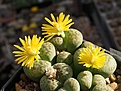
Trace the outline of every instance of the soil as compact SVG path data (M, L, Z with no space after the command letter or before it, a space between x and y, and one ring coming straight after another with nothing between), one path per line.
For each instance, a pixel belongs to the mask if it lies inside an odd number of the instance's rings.
M17 83L15 83L15 90L18 91L41 91L39 85L39 83L37 83L29 79L25 74L21 74L20 77L20 81Z

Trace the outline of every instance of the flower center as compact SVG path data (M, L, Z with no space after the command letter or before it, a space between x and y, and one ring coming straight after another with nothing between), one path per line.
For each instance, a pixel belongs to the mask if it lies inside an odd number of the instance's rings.
M38 53L36 51L32 50L32 49L29 45L26 49L27 54L31 56L37 55Z
M56 22L53 22L53 25L57 30L59 33L61 30L60 25Z

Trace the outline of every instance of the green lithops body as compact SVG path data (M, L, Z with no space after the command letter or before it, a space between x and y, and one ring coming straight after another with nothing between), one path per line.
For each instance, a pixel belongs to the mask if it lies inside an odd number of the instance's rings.
M40 56L42 60L52 61L52 60L55 56L56 55L56 51L54 45L50 42L45 42L42 46L42 48L40 50Z
M83 40L83 36L81 32L79 30L75 29L70 29L69 31L65 32L65 39L66 47L67 51L73 54L80 45L82 44Z
M92 85L94 86L100 83L101 84L105 84L106 86L106 82L104 77L98 74L95 74L93 77Z
M66 79L67 79L73 76L73 72L71 67L68 65L64 63L57 63L53 65L53 68L57 70L56 75L56 79L60 81L62 83L64 83Z
M40 87L42 91L57 91L61 86L62 85L58 80L54 79L50 79L46 76L43 76L40 81Z
M115 91L108 85L106 85L106 91Z
M50 41L57 49L58 50L64 50L64 41L62 37L53 37Z
M91 88L92 84L92 73L89 71L83 71L79 73L77 77L77 79L79 82L81 86L81 89L85 91L86 91Z
M102 76L106 78L110 76L112 74L113 74L117 67L117 65L116 61L111 55L107 54L106 54L108 57L106 61L104 66L102 68L98 69L98 71L97 72L102 75Z
M91 45L95 46L92 42L88 41L86 41L84 40L81 46L82 47L89 47Z
M79 48L74 54L73 58L74 68L74 77L78 77L77 76L80 72L81 71L88 69L84 66L82 65L84 64L78 64L79 60L79 55L82 53L79 51L83 49L81 48Z
M92 90L93 91L107 91L107 86L104 84L100 84L100 83L96 85Z
M63 87L60 88L56 91L69 91L67 90Z
M24 66L23 68L24 72L30 79L34 81L39 82L41 78L44 74L47 68L51 67L51 63L47 61L43 60L38 60L40 61L35 61L35 62L32 68L30 69Z
M65 63L69 65L72 64L73 58L72 54L68 52L64 51L60 52L57 56L57 63Z
M80 91L80 85L78 81L74 78L71 78L67 79L64 83L64 88L68 91Z

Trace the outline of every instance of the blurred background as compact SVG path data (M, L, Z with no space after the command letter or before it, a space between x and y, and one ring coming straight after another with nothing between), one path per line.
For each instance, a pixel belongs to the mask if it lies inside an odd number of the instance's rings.
M15 61L14 55L11 53L16 49L12 46L15 44L20 44L19 39L20 37L24 39L24 36L36 34L41 37L41 27L42 23L46 23L44 19L45 16L50 18L50 13L53 13L56 17L60 12L64 12L67 16L67 14L70 14L75 24L72 27L77 29L83 33L84 39L92 42L96 44L105 48L104 41L105 40L107 40L101 37L107 35L100 34L97 27L94 23L94 21L91 17L87 12L90 11L86 8L91 1L92 0L0 0L0 88L4 85L9 78L14 74L19 67L19 66ZM120 49L121 41L121 14L121 1L119 0L93 0L94 2L97 6L100 12L104 17L107 22L106 22L110 28L111 29L110 33L112 33L114 37L114 40L118 46L115 46Z

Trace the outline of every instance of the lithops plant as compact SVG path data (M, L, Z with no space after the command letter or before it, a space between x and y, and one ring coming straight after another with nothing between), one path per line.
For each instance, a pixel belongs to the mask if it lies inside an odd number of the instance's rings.
M73 72L72 68L68 65L64 63L57 63L53 65L53 68L57 70L56 75L56 79L60 81L62 83L64 83L66 79L67 79L73 76Z
M52 66L48 68L47 68L45 72L45 75L41 78L40 82L40 86L42 91L58 91L56 90L60 88L61 86L62 88L62 83L57 80L56 78L56 74L57 70L53 68L53 66Z
M115 91L108 85L106 85L106 91Z
M78 81L74 78L69 78L64 82L63 87L62 87L56 91L80 91L80 85Z
M82 90L86 91L90 89L92 85L92 73L89 71L83 71L79 73L77 77L77 79L79 82Z
M68 91L80 91L80 85L78 81L74 78L68 78L64 83L63 87Z
M81 64L87 68L90 69L90 70L93 74L96 73L103 75L105 78L111 76L109 75L113 74L116 69L117 65L115 59L110 55L104 52L106 51L100 47L96 46L95 46L92 44L89 45L89 46L82 48L81 47L78 51L77 49L77 53L74 54L74 60L75 70L77 66L78 68L80 67L75 65Z
M105 53L105 54L107 57L106 61L104 66L96 71L96 73L98 73L102 75L103 77L107 78L108 77L115 72L116 68L117 68L117 64L115 59L110 55Z
M84 40L81 46L81 48L85 47L89 47L91 45L95 46L92 42Z
M78 59L78 64L84 64L82 65L89 69L91 68L91 69L95 68L93 69L98 69L104 66L105 62L107 58L107 56L105 54L104 50L100 49L102 48L97 46L95 48L91 43L89 46L85 48L81 48L80 51L80 53L78 57L79 61Z
M44 42L44 44L43 44L41 49L40 50L40 54L39 54L41 59L44 60L50 61L50 63L55 56L56 55L56 51L54 45L50 42Z
M65 63L69 65L71 65L73 61L73 55L71 53L64 51L60 52L57 56L57 63Z
M61 86L62 85L58 80L54 79L50 79L46 76L43 76L40 81L40 87L42 91L57 91Z
M93 76L92 85L92 86L96 86L98 84L102 84L106 85L106 83L105 79L102 75L96 74Z
M56 91L69 91L67 90L63 87L60 88Z
M94 45L90 42L83 40L83 36L81 32L80 31L76 29L71 28L69 27L75 23L71 21L73 19L69 19L70 15L65 16L65 14L61 13L60 13L58 17L55 18L53 14L51 14L51 16L52 20L51 20L46 17L45 16L45 20L50 24L42 24L42 35L44 35L44 39L38 38L37 39L37 35L33 35L32 40L29 35L27 38L25 35L25 40L24 40L20 38L20 41L22 45L22 47L15 45L13 45L21 51L15 51L13 52L17 58L16 60L18 64L22 63L23 68L26 75L31 79L35 81L40 81L40 86L42 91L78 91L82 90L87 91L106 91L110 90L111 91L111 88L107 87L106 83L103 78L106 78L113 74L116 69L117 65L115 59L110 55L104 52L106 51L102 49L103 48ZM57 51L55 50L59 50L59 54L57 56ZM69 66L73 65L74 67L73 69ZM74 77L73 75L74 72Z
M114 91L111 87L105 84L99 83L96 85L95 84L95 88L94 86L91 91Z
M81 32L79 30L75 29L71 29L67 32L65 32L65 40L64 38L66 45L66 47L67 51L73 54L80 45L82 44L83 40L83 36Z
M92 90L93 91L107 91L107 86L104 84L100 84L100 83L96 85Z
M55 47L56 49L60 51L65 50L65 47L64 43L65 45L63 38L58 36L53 37L50 41Z
M47 61L43 60L38 60L40 61L35 61L33 66L30 70L29 68L24 66L23 68L24 72L30 79L34 81L39 82L42 76L44 75L47 68L51 67L51 63Z
M81 53L80 49L81 50L83 49L81 48L80 48L77 50L76 51L74 54L73 58L74 70L74 77L78 77L76 76L82 71L86 70L87 68L81 64L77 63L79 62L79 56Z

